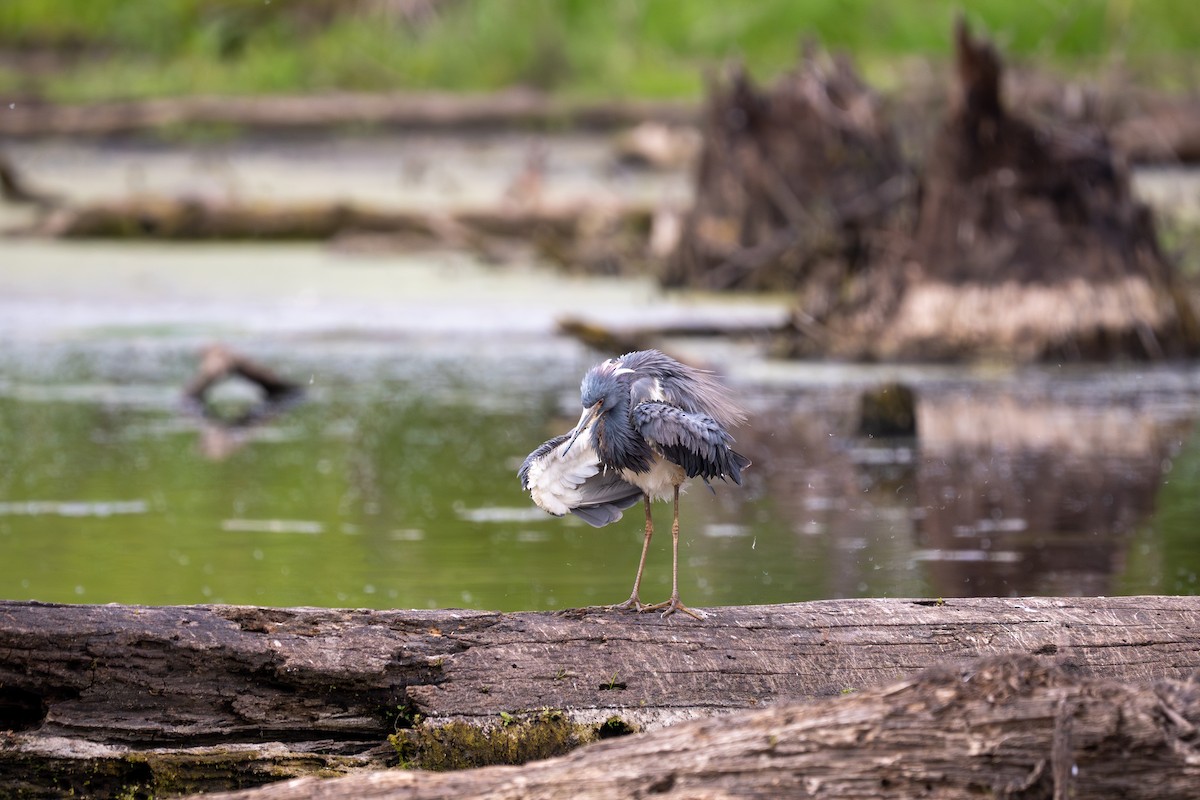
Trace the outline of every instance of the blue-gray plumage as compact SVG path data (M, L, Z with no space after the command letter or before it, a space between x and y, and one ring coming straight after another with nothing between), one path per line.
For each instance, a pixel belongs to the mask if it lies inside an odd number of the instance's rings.
M646 529L641 558L630 599L615 607L639 610L664 609L664 616L680 610L700 619L701 615L678 601L678 504L680 487L689 478L730 480L741 485L741 473L751 462L731 448L732 438L727 429L745 421L745 414L731 401L727 389L709 373L689 367L656 350L644 350L607 360L586 372L581 385L581 400L584 410L575 428L542 444L524 460L517 476L538 506L555 515L573 513L597 528L619 520L623 511L642 499L645 504ZM640 582L653 529L650 501L669 498L674 502L672 596L667 602L646 606L639 599Z

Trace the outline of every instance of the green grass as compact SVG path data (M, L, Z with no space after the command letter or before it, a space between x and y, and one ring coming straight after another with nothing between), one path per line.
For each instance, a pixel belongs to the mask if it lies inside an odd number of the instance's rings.
M743 59L754 73L767 77L793 64L800 39L813 38L854 55L870 77L886 83L896 61L912 56L943 58L949 51L950 22L959 8L990 32L1010 56L1065 69L1090 69L1099 64L1123 63L1155 82L1173 82L1164 65L1186 64L1200 41L1200 5L1190 0L1046 0L1034 3L987 0L959 3L940 0L546 0L452 0L437 7L433 19L416 25L363 0L3 0L0 4L0 50L64 55L53 69L29 70L25 60L0 59L0 91L67 101L206 93L235 94L345 90L434 89L486 91L523 84L575 96L698 97L705 70L736 56Z

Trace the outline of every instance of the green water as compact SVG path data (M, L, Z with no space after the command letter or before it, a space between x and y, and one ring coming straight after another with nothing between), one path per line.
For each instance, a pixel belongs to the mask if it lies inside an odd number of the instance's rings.
M224 427L185 409L178 391L195 367L199 342L167 336L11 343L0 363L0 598L160 604L212 602L312 606L549 609L615 602L627 597L641 542L640 508L601 531L537 511L518 487L514 472L527 451L573 422L577 377L594 357L571 343L401 340L246 340L234 344L306 385L306 400L253 427ZM756 418L740 444L756 461L745 487L692 488L683 501L680 586L686 603L705 605L782 602L836 596L951 596L978 593L1191 593L1200 569L1200 443L1191 422L1197 392L1194 372L1167 373L1151 402L1132 376L1133 414L1156 418L1151 450L1097 456L973 454L941 471L947 455L923 451L919 441L876 442L856 436L840 419L844 385L742 387ZM659 601L669 592L669 536L660 535L652 549L643 598ZM234 386L216 398L220 410L231 415L254 398ZM658 506L659 531L668 532L668 506Z
M57 349L46 375L27 374L46 365L35 352L9 368L0 407L0 444L6 462L0 482L0 596L57 601L166 604L203 602L380 607L548 608L615 601L627 596L641 537L637 508L621 525L597 531L574 521L550 518L533 507L518 486L514 472L524 454L550 434L562 386L534 386L523 374L544 365L517 361L515 374L493 368L484 383L470 383L462 352L434 361L362 355L347 358L344 349L307 364L278 359L288 374L309 376L309 400L250 430L226 430L181 410L177 393L192 364L191 353L132 345L109 350ZM768 523L725 537L690 536L684 552L693 601L705 604L789 599L813 570L785 570L759 580L772 544ZM684 519L685 529L700 530L722 514L716 499L694 491ZM655 552L647 595L669 592L667 551ZM561 361L564 377L576 370L573 357Z

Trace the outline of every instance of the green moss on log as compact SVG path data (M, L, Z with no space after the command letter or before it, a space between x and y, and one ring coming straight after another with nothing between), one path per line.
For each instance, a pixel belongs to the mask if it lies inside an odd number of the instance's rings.
M555 709L545 709L536 713L501 713L494 722L482 725L456 721L440 723L424 720L411 728L400 730L388 738L396 749L402 767L441 771L450 771L498 764L515 765L564 754L582 745L613 734L614 719L623 732L633 732L634 728L615 717L598 726L571 722L564 713Z

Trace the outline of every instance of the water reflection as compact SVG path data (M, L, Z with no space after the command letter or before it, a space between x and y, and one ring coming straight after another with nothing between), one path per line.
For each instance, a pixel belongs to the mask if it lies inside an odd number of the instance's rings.
M58 601L415 607L554 608L616 602L627 596L641 541L640 513L599 531L535 510L517 484L514 468L526 451L577 417L578 377L594 355L561 344L464 341L436 346L355 341L237 342L236 346L288 375L303 376L308 400L237 426L179 412L178 390L194 367L194 344L99 341L11 346L0 361L0 596ZM743 487L694 488L682 510L681 589L702 605L779 602L841 596L954 596L970 594L1191 592L1200 569L1200 438L1192 432L1200 372L1180 367L1153 375L1108 371L1065 380L1034 375L995 381L937 379L916 383L918 437L885 440L860 436L857 415L863 380L743 387L753 422L738 434L739 449L756 461ZM669 592L669 537L656 537L649 558L643 596L662 600ZM197 459L196 444L212 428L237 441Z
M1116 577L1124 571L1133 534L1152 518L1165 469L1189 430L1190 419L1157 417L1132 405L1079 405L1079 398L1028 397L1013 393L957 393L923 400L917 408L922 451L916 475L918 505L924 511L917 526L918 559L922 560L938 593L984 595L1109 595L1117 591Z
M857 434L857 388L831 387L772 398L759 411L747 452L764 469L754 477L763 483L762 494L795 535L790 557L798 562L815 561L825 568L816 579L820 596L901 595L965 596L1046 595L1104 595L1130 592L1193 591L1194 568L1182 572L1183 581L1156 572L1144 562L1167 549L1176 549L1190 566L1200 552L1194 524L1200 517L1200 437L1194 433L1196 386L1186 380L1165 392L1122 385L1124 377L1097 375L1085 381L953 385L940 380L920 388L916 405L917 437L881 440ZM1174 475L1177 494L1165 491Z

